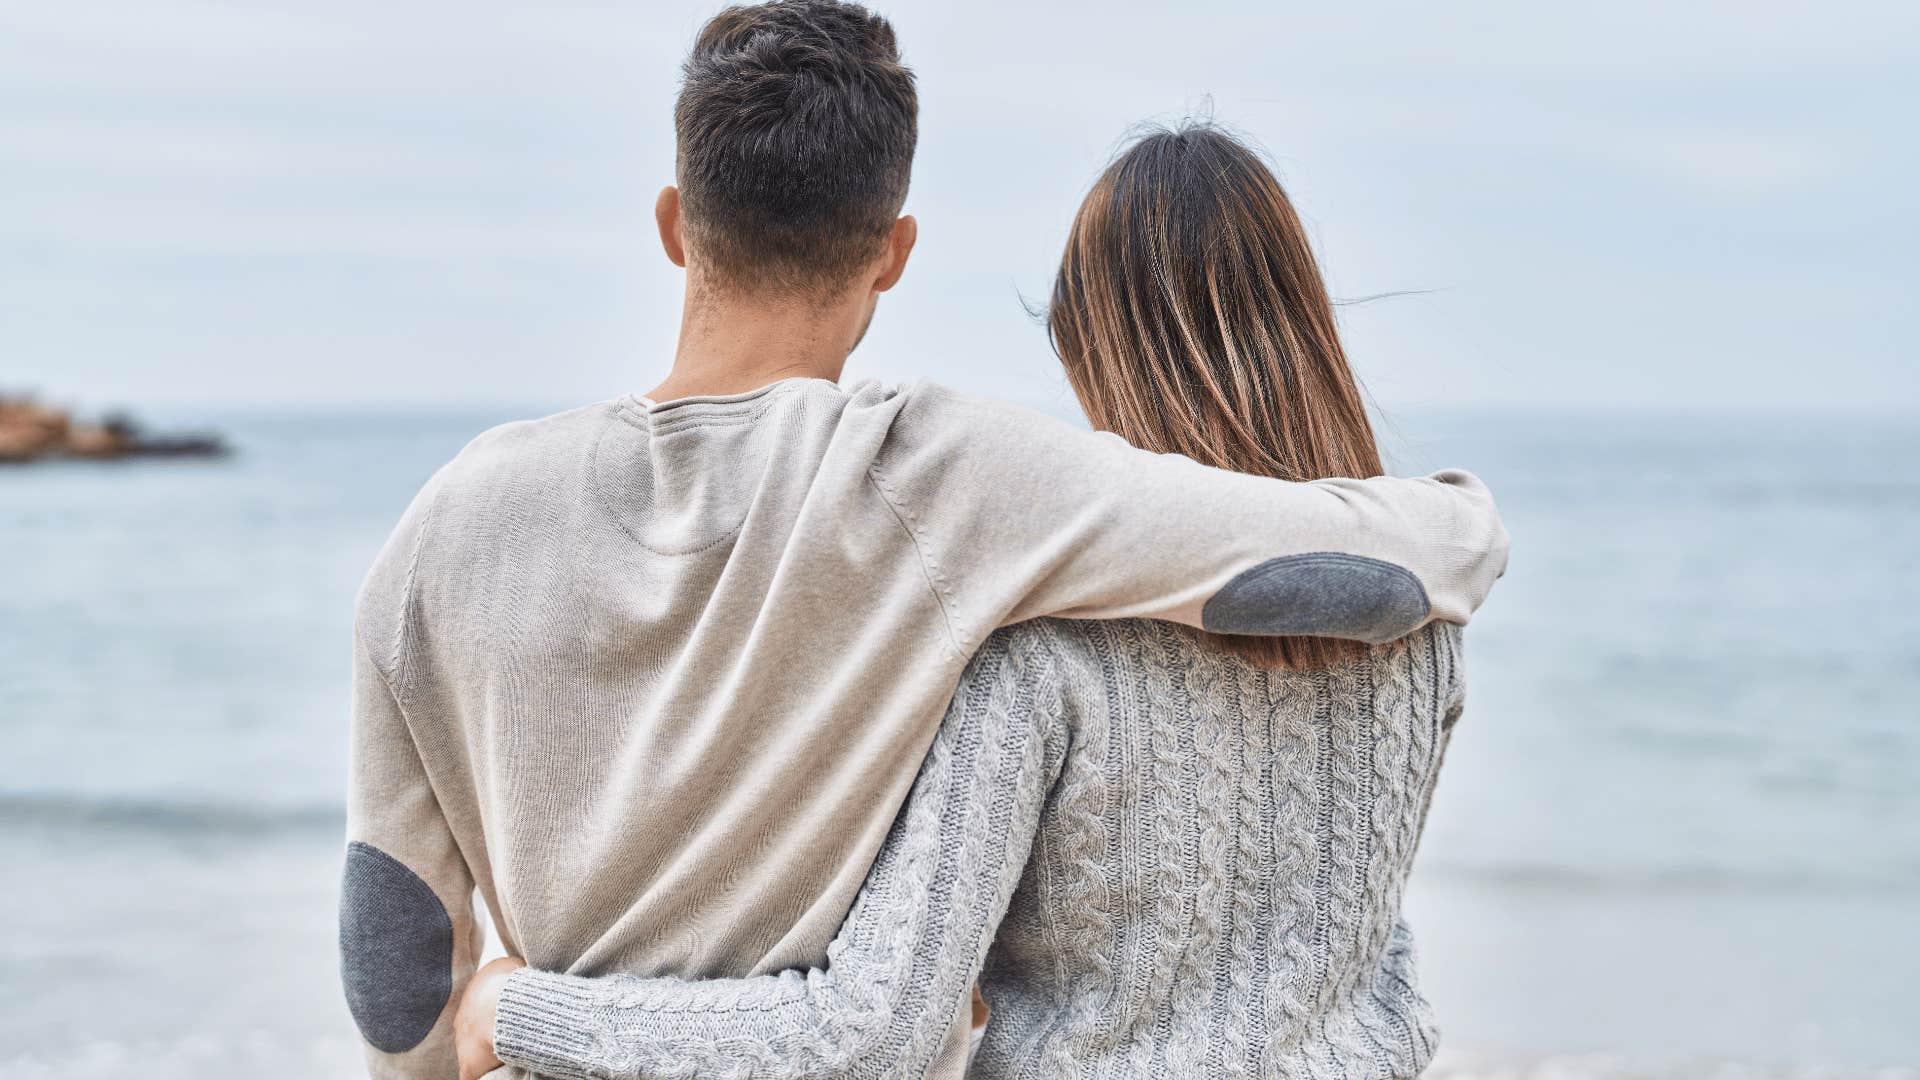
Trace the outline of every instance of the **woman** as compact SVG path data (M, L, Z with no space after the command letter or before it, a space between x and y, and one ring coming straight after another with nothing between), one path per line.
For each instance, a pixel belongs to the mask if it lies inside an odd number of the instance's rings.
M970 987L978 977L993 1016L971 1066L977 1076L1416 1076L1432 1056L1436 1033L1416 983L1399 903L1445 743L1462 699L1459 629L1438 624L1383 648L1330 639L1213 637L1162 623L1037 621L997 632L970 664L908 802L822 969L702 983L620 976L583 978L520 970L503 980L494 1030L501 1059L548 1077L958 1075ZM1280 185L1254 154L1219 129L1198 124L1149 134L1116 159L1077 214L1049 309L1051 340L1092 423L1149 450L1180 453L1217 467L1295 480L1380 474L1379 454L1303 229Z

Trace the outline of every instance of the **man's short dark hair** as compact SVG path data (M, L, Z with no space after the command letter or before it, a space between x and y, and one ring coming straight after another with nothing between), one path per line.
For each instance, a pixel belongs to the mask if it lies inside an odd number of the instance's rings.
M675 115L683 222L701 257L728 283L809 292L838 285L877 255L906 198L917 133L917 97L912 72L901 63L893 28L884 18L856 4L824 0L776 0L724 10L703 26L684 69Z

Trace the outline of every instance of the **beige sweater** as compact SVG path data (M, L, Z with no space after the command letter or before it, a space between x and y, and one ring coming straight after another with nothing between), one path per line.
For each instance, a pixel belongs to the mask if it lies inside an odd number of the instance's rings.
M899 390L790 379L748 394L647 405L630 398L497 429L478 438L424 488L372 569L359 600L348 849L341 908L342 979L376 1076L453 1076L450 1009L474 965L476 885L507 948L544 970L581 974L747 975L820 964L912 782L966 661L995 628L1037 616L1166 618L1233 632L1330 633L1378 642L1437 619L1464 624L1504 567L1507 540L1487 492L1469 475L1292 484L1218 471L925 383Z

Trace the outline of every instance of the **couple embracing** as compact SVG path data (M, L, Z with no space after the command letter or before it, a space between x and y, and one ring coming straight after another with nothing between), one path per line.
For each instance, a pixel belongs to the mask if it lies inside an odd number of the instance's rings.
M1048 307L1048 333L1094 433L933 384L840 386L842 367L914 249L915 219L902 216L916 138L916 90L886 20L850 2L779 0L722 11L698 35L676 107L677 179L656 205L664 253L686 271L686 300L672 372L655 390L484 433L426 484L376 561L358 599L351 793L340 932L343 985L374 1076L723 1077L1409 1077L1424 1069L1437 1039L1398 908L1442 753L1463 698L1460 630L1504 569L1508 541L1487 491L1468 473L1387 479L1303 226L1260 158L1221 130L1192 125L1140 137L1100 176L1076 217ZM482 967L476 889L509 955ZM976 986L991 1017L972 1032Z

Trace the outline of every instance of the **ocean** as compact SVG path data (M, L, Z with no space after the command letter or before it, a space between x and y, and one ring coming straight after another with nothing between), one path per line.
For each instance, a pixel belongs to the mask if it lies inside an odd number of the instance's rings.
M1515 541L1511 570L1467 634L1470 695L1442 776L1407 907L1446 1042L1436 1077L1920 1077L1920 1010L1908 985L1920 950L1920 419L1497 411L1399 416L1382 433L1398 472L1468 466L1494 486ZM352 598L360 576L418 485L471 436L510 413L253 414L181 414L224 427L240 452L223 462L59 463L0 470L0 864L0 1074L11 1078L347 1076L359 1056L335 981L333 897L339 859Z

